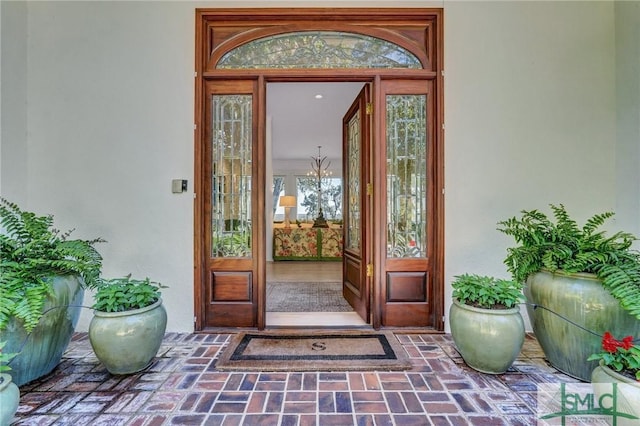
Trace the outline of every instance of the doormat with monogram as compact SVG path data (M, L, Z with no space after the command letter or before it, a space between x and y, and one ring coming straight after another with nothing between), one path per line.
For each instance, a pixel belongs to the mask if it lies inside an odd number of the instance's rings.
M216 369L223 371L372 371L404 370L412 367L405 351L392 333L385 332L287 333L250 333L246 332L235 335L216 363Z

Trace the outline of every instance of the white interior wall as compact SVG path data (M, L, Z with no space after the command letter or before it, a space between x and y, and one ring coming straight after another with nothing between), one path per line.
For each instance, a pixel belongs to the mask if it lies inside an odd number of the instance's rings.
M104 275L145 274L170 286L165 292L170 331L193 330L193 113L194 7L293 6L302 2L211 2L201 3L179 2L29 2L23 12L14 12L2 2L2 122L24 110L26 137L7 141L4 124L2 130L2 193L28 197L27 209L54 214L61 229L76 227L76 237L102 236L109 241L99 248L105 259ZM445 12L446 222L446 309L450 303L449 283L453 275L470 272L507 276L502 260L511 241L495 230L497 221L515 214L521 209L544 208L549 203L564 203L579 219L616 207L616 128L614 6L609 2L456 2L444 2ZM8 11L27 18L27 35L4 26ZM26 46L16 59L5 51L4 38L15 33ZM425 7L430 3L354 1L340 5ZM7 93L5 83L8 68L27 76L16 84L17 96ZM172 195L169 184L173 178L189 179L189 192ZM84 313L78 329L87 329L89 311ZM631 204L622 206L638 218L638 209ZM301 5L327 6L331 4L309 1ZM25 166L5 168L8 163Z

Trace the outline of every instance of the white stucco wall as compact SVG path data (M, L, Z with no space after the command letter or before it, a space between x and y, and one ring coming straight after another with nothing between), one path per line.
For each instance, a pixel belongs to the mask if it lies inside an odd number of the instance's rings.
M62 230L74 226L78 237L101 236L109 242L98 246L104 258L104 277L121 276L128 273L141 277L148 276L169 286L163 293L169 316L168 330L193 330L193 324L193 120L194 8L177 2L42 2L28 5L28 74L29 164L27 184L30 210L54 213ZM171 179L188 178L189 191L181 194L171 193ZM85 309L78 328L87 327L91 313ZM91 300L88 294L84 301L90 306Z
M617 197L617 219L619 227L640 236L640 2L634 1L618 1L615 3L616 29L615 37L616 43L616 69L617 155L616 159Z
M612 4L591 2L452 2L445 6L445 110L446 132L445 144L446 218L446 279L466 271L507 277L503 260L512 240L496 231L496 222L517 214L523 209L538 209L548 212L548 203L563 203L580 221L597 212L615 208L615 164L614 21ZM450 287L446 285L446 303L449 303Z
M26 202L28 197L26 189L27 179L28 158L26 138L27 134L27 112L26 108L27 96L27 6L25 2L0 2L0 127L0 192L2 196L20 203Z
M102 236L109 242L99 247L105 258L104 275L148 275L170 286L165 292L170 331L193 330L193 114L194 7L287 6L327 6L327 2L210 2L202 3L178 2L31 2L17 12L2 3L2 194L17 196L31 210L54 213L61 228L76 227L76 237ZM632 184L621 183L621 174L616 172L616 154L635 147L632 142L639 125L630 124L625 147L616 147L616 99L616 47L637 56L637 46L626 48L617 40L613 2L443 2L445 8L446 228L446 310L450 303L449 283L453 275L470 272L507 276L502 260L510 240L495 230L497 221L531 208L546 209L547 203L564 203L580 220L604 210L623 209L624 217L639 217L637 202L618 201ZM4 123L14 113L23 117L26 137L7 140ZM434 3L352 1L341 5L426 7ZM27 19L26 33L4 27L8 12ZM25 46L15 58L5 50L5 37L15 35ZM27 76L16 85L17 96L6 90L7 69ZM169 185L174 178L189 179L189 193L172 194ZM86 329L90 315L85 311L78 328ZM626 164L630 174L638 162ZM637 95L623 102L638 103ZM637 63L627 73L637 73Z

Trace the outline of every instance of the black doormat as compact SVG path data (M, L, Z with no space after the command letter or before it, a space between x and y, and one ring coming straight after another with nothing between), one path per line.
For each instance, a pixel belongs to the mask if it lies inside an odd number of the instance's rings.
M344 298L342 294L342 282L267 282L267 293L266 308L267 312L351 312L353 309Z
M405 351L391 332L345 332L335 333L319 332L316 333L240 333L235 336L216 362L216 369L224 371L234 370L259 371L365 371L378 370L385 371L410 369L411 365Z

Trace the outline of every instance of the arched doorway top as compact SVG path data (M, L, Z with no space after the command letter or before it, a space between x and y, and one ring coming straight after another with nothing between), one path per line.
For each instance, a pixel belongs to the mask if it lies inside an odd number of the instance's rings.
M216 69L298 69L356 68L423 69L419 59L407 49L383 39L372 36L342 31L297 31L264 37L244 43L223 55L216 65Z

